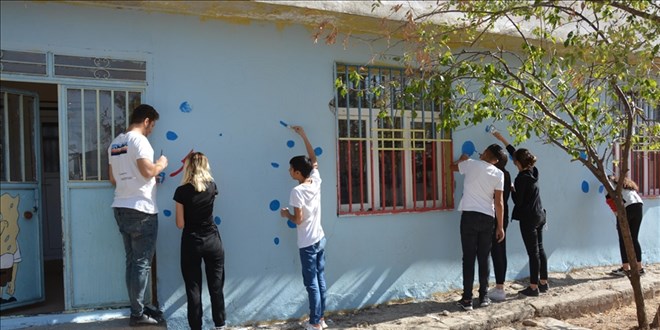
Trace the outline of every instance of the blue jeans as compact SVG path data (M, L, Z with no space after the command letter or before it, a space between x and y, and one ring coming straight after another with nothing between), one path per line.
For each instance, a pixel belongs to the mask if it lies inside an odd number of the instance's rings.
M477 212L467 211L463 211L461 217L460 229L463 257L463 300L472 300L475 264L475 258L479 266L478 276L480 285L479 290L479 295L480 299L487 296L489 269L489 264L488 260L493 240L492 236L495 226L495 218L491 216Z
M301 260L303 280L308 294L310 314L309 324L319 324L322 317L324 316L326 297L325 264L325 250L326 239L322 238L319 242L307 247L299 249L300 258Z
M125 279L131 308L131 316L141 316L145 305L144 298L149 280L152 259L154 255L158 230L158 219L157 214L147 214L133 209L125 208L113 208L115 218L123 239L125 249L126 259Z

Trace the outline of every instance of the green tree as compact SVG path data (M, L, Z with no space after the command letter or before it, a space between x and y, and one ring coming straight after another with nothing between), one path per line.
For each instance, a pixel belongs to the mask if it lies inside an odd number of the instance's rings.
M603 185L608 194L614 198L617 208L617 219L622 230L628 261L636 259L621 192L623 185L613 185L607 176L625 177L630 169L628 164L617 159L627 159L632 148L660 149L660 124L646 117L644 109L658 107L660 99L658 86L660 69L660 5L650 0L591 1L587 0L544 1L482 0L449 0L435 2L426 8L389 4L391 19L403 17L397 28L386 32L388 40L400 40L395 45L403 48L402 62L412 73L406 88L390 89L400 91L399 100L408 100L419 95L443 105L445 111L439 129L450 129L463 125L475 125L487 119L507 120L509 131L519 143L534 136L563 150L588 169ZM635 298L639 328L648 329L637 263L631 262L631 283ZM342 29L334 27L325 42L333 43ZM345 82L337 81L337 86L343 93L350 92ZM374 1L372 9L382 9L386 2ZM382 95L383 85L372 95ZM619 149L619 157L614 157L614 149ZM354 79L359 80L361 75L353 74Z

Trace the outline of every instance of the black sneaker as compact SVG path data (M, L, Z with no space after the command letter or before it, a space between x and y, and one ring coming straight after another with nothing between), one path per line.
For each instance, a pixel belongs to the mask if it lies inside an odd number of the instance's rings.
M159 310L145 306L143 310L143 313L148 316L154 319L159 323L163 323L165 321L163 317L163 312Z
M546 284L540 284L539 282L538 289L540 293L545 293L547 292L549 288L549 285L546 281Z
M464 300L462 299L457 302L457 303L463 310L468 311L473 310L472 301L470 300Z
M141 316L131 316L130 319L129 324L131 327L149 325L154 325L159 324L157 320L143 313Z
M623 267L621 267L617 269L611 271L610 274L611 275L623 277L624 276L628 276L629 271L623 269Z
M479 306L482 307L486 307L490 305L491 303L491 299L487 296L479 298L480 302Z
M645 272L644 268L641 268L639 272L640 276L644 275L645 273Z
M538 297L539 295L539 289L532 289L531 287L527 287L527 288L518 292L521 296L522 295L530 297Z

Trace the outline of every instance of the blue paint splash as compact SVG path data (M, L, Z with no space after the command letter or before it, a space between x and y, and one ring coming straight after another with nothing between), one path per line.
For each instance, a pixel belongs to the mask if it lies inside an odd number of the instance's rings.
M295 142L292 140L288 140L286 143L289 148L293 148L295 146Z
M214 221L216 225L220 225L221 223L221 218L219 216L215 216L214 219Z
M223 135L223 133L219 133L219 136L222 137Z
M588 193L589 191L589 183L586 181L582 181L581 188L584 193Z
M177 140L178 136L175 132L171 131L168 131L166 134L166 138L171 141Z
M316 156L320 156L323 152L322 148L320 147L318 147L314 149L314 152Z
M274 200L270 202L269 207L271 211L277 211L280 207L280 202L278 200Z
M579 155L580 158L584 160L587 160L587 155L585 151L581 151Z
M280 166L279 164L275 162L271 162L271 166L274 168L278 168Z
M274 240L273 239L275 245L279 245L280 241L281 240L277 237L275 237Z
M472 141L470 141L468 140L463 143L461 150L463 154L467 154L469 156L473 155L476 150L475 146Z
M287 224L289 228L296 228L296 224L291 221L292 220L287 220Z
M167 217L170 217L172 213L171 211L166 209L167 210L163 210L163 214Z
M192 106L186 101L185 101L181 103L179 108L181 112L188 113L190 113L192 110Z
M604 186L602 185L601 185L598 190L600 194L601 193L602 194L604 190Z

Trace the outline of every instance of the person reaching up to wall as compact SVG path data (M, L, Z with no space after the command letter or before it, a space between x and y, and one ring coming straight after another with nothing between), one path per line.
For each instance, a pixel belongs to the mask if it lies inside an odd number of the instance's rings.
M292 126L293 130L302 137L308 156L301 155L291 158L290 163L289 174L298 184L290 191L289 205L293 206L293 215L287 207L280 210L281 216L289 220L297 225L297 243L302 267L303 281L308 294L310 314L309 322L306 326L305 330L319 330L327 327L324 317L326 298L325 263L325 249L326 241L323 229L321 225L321 179L318 169L317 159L311 144L308 139L305 132L301 126Z
M610 181L617 185L619 181L623 185L622 194L629 226L633 241L639 271L642 276L645 272L642 263L642 252L638 237L643 216L643 201L638 193L638 187L633 181L628 178L621 180L611 177ZM621 267L612 271L611 274L617 276L630 276L630 265L626 253L619 222L615 221L618 235L621 259L623 263ZM616 209L613 203L608 201L613 201L609 195L605 195L608 202L616 216Z

